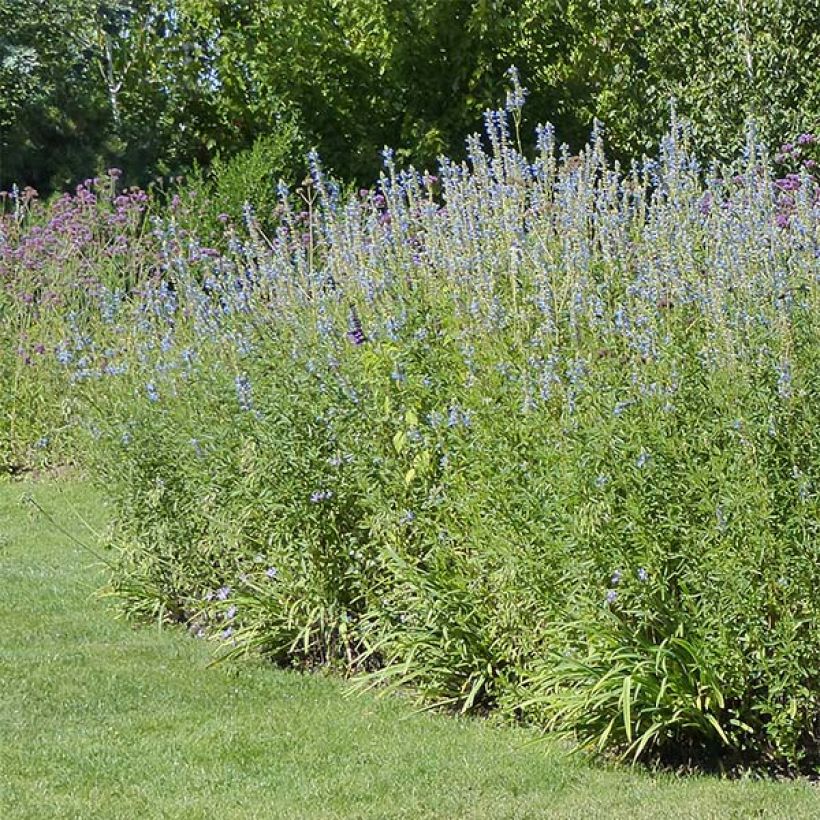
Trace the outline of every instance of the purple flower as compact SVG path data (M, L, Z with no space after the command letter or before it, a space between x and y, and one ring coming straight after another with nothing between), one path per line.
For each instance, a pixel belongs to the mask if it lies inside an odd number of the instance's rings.
M649 576L648 571L642 567L637 570L637 576L639 581L643 583L647 581Z
M368 340L362 328L361 322L355 310L351 308L349 316L349 323L347 335L348 338L354 345L359 346L363 344Z
M799 175L795 174L787 174L786 177L775 180L775 184L780 190L787 191L793 191L798 190L801 186L801 181Z
M622 573L620 569L616 569L614 573L613 573L611 577L610 582L612 586L617 586L620 582L622 578Z
M333 495L332 491L328 490L317 490L312 493L310 497L310 501L315 504L321 503L323 501L329 500Z
M233 620L237 613L237 607L235 604L231 604L227 611L226 610L225 616L227 620Z
M810 145L816 143L816 136L811 133L804 133L799 135L797 139L797 144L802 146L805 145Z
M216 593L216 598L221 601L227 600L231 593L231 588L228 586L223 586L218 589Z
M617 600L618 594L616 590L610 588L605 596L605 600L607 604L612 604Z
M278 570L274 567L269 567L265 573L268 578L272 580L276 579L278 575Z

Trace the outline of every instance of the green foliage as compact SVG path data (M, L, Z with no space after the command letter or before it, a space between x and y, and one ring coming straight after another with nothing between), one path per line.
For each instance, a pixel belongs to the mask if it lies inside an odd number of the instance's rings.
M693 121L695 142L704 153L726 159L743 144L746 118L754 117L770 145L784 134L811 130L818 125L819 0L667 0L663 2L579 0L560 2L553 0L322 0L313 3L182 0L96 3L74 0L55 10L29 0L1 0L0 13L0 186L27 182L51 191L107 165L120 164L130 182L145 183L156 175L176 173L248 150L259 140L281 140L273 152L277 171L291 183L299 179L302 147L316 148L332 171L347 181L369 182L377 173L385 144L420 167L432 167L441 153L459 157L467 134L479 130L483 113L500 97L504 69L518 65L537 120L552 122L573 151L582 146L596 117L607 125L611 149L624 160L654 150L664 131L673 97L679 113Z
M720 2L689 0L649 3L636 0L612 3L576 2L568 4L563 46L556 60L536 68L534 88L561 82L574 89L574 96L562 99L561 109L583 128L594 116L605 122L618 149L628 155L653 150L667 119L670 99L675 100L679 113L692 120L697 146L710 155L730 156L742 144L746 119L753 117L761 127L763 137L772 145L783 134L812 129L817 123L819 86L812 67L820 56L820 34L815 23L820 11L817 1L784 3L767 0L727 0ZM531 5L541 8L545 5L538 0Z
M19 323L2 342L12 350L27 327L68 363L45 371L78 411L83 459L115 505L113 590L132 614L184 621L234 655L252 652L301 668L323 665L362 675L362 684L412 687L425 702L465 711L495 709L576 735L586 746L639 759L692 757L811 771L818 765L818 562L820 459L820 314L817 310L817 180L808 174L776 180L764 151L704 176L689 149L692 135L675 122L659 156L623 173L607 157L600 136L576 158L556 146L551 129L540 129L534 159L512 147L522 111L515 102L510 124L499 111L489 121L489 150L471 140L469 164L441 163L438 178L388 165L376 188L343 198L315 161L301 190L282 188L272 231L229 223L219 248L203 248L196 227L212 228L211 203L174 200L146 233L142 200L123 227L116 202L84 189L58 203L57 227L44 245L39 231L16 236L24 217L2 224L13 242L3 259L15 276L4 298ZM225 169L223 179L266 166L268 147ZM42 288L57 288L66 302L47 311ZM123 231L127 252L110 256L109 237Z
M63 184L95 168L99 151L106 146L107 116L104 91L97 79L95 61L82 45L93 34L96 3L80 0L55 5L26 0L4 0L0 4L0 188L17 181L47 187L56 182Z
M600 752L612 747L622 750L622 754L637 759L648 750L663 753L669 762L691 762L692 757L717 756L722 747L733 745L721 723L726 705L717 677L708 660L691 642L683 637L684 628L682 623L671 634L662 638L657 634L647 637L627 629L616 619L615 625L602 623L590 638L587 655L580 657L550 656L525 684L540 694L520 704L523 710L535 709L544 716L547 728L571 733L586 745ZM752 729L735 721L731 734Z
M222 214L226 214L236 223L241 223L246 203L252 205L256 218L265 229L273 224L279 202L278 185L280 180L293 178L300 166L304 166L305 151L303 140L297 126L291 123L283 123L274 134L257 138L252 147L229 158L216 157L210 167L211 187L208 193L208 202Z

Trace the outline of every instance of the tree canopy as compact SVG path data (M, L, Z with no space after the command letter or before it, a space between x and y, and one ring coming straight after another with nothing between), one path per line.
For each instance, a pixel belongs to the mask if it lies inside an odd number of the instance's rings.
M141 182L250 149L259 139L276 147L271 155L275 173L288 177L298 174L299 158L315 147L333 172L350 181L372 179L385 144L419 165L432 165L440 152L458 155L466 135L480 127L482 112L504 100L505 69L515 63L531 96L526 112L532 121L550 121L573 148L584 140L595 117L605 122L611 145L624 156L636 155L655 144L668 122L670 98L690 120L702 148L717 156L732 151L743 138L745 119L755 116L764 137L772 142L816 125L820 114L820 0L320 0L0 0L0 188L16 182L47 190L60 188L107 165L121 165L130 181Z

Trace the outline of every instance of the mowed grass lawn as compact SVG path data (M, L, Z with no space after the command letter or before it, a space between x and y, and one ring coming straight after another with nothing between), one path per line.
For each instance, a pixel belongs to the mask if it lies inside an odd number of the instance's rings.
M805 782L780 783L673 777L590 765L555 743L529 745L533 734L480 721L417 713L400 698L346 695L345 682L321 676L284 672L252 662L208 667L212 647L174 628L137 628L115 617L113 605L95 594L106 578L99 563L20 499L30 493L67 529L85 537L77 513L96 527L104 524L105 508L86 484L75 481L0 484L0 818L417 818L633 818L820 817L820 792Z

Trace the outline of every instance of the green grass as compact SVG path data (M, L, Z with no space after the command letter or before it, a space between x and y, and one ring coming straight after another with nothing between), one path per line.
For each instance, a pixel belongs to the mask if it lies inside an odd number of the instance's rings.
M208 667L211 647L175 629L137 628L115 618L113 606L95 594L105 578L98 562L20 499L30 493L69 531L84 535L78 514L98 528L106 516L100 500L83 482L0 484L0 818L398 818L654 817L675 814L678 818L741 817L806 818L820 816L820 792L808 784L685 778L590 766L555 744L527 744L532 734L483 722L416 713L398 698L346 697L345 683L321 676L282 672L254 663Z

